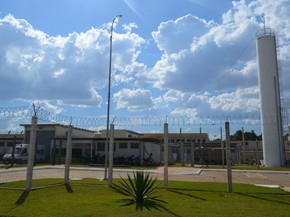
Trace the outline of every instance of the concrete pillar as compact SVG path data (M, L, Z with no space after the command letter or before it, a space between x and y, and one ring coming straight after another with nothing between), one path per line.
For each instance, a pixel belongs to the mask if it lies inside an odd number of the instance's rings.
M228 191L229 193L232 192L232 172L231 163L232 165L231 155L230 138L230 131L229 122L225 122L226 138L226 151L227 167L227 173L228 187Z
M68 128L67 140L66 149L66 154L65 169L65 173L64 182L65 184L69 184L69 177L70 167L72 156L72 125L69 125Z
M113 160L114 144L114 124L110 124L110 135L109 152L109 163L108 180L108 186L111 187L112 187L113 177Z
M29 145L28 156L27 170L26 179L26 186L25 191L30 191L32 187L33 168L33 167L35 155L36 141L37 117L35 116L34 116L32 117L31 126L30 143Z
M246 162L245 147L244 131L244 130L243 126L242 129L242 143L243 157L243 164L247 163Z
M222 164L223 168L225 166L224 159L224 147L223 140L222 131L222 127L220 127L220 134L221 148L221 152Z
M191 156L192 154L191 161L191 166L194 167L195 166L195 162L194 164L195 160L195 154L194 156L195 148L195 144L193 143L191 143Z
M142 165L143 167L144 163L144 144L145 146L144 141L141 140L140 143L140 165Z
M164 125L164 189L167 190L168 190L168 154L169 156L168 147L168 125L166 122Z

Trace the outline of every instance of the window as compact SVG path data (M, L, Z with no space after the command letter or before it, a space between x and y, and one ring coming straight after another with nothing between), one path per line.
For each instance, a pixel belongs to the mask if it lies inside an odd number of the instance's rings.
M7 145L7 147L13 147L13 142L8 142Z
M26 148L22 150L21 155L27 155L27 149Z
M97 143L97 151L105 151L105 143Z
M119 148L122 149L127 149L128 148L128 144L126 143L119 143Z
M91 149L85 149L85 153L88 157L90 155L91 151Z
M72 149L72 157L81 157L82 153L82 150L80 149Z
M5 146L5 142L0 142L0 147L4 147Z
M131 149L139 149L139 143L131 143Z

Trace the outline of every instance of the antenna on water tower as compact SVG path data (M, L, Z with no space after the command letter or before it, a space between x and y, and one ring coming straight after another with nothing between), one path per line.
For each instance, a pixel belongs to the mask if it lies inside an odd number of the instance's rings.
M264 29L263 27L264 31L266 28L266 23L265 14L263 13L261 17L262 17L263 21L263 25Z

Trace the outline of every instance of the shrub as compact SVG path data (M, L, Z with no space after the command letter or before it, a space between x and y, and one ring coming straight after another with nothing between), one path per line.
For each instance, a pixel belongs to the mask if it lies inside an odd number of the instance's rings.
M139 203L143 203L144 202L149 198L153 199L157 197L150 197L155 193L156 193L158 185L155 185L157 178L153 179L153 177L149 174L142 171L138 171L133 173L133 179L127 174L128 178L127 180L121 177L121 181L118 183L121 185L114 185L115 189L120 193L124 195L129 196L133 198L135 202Z

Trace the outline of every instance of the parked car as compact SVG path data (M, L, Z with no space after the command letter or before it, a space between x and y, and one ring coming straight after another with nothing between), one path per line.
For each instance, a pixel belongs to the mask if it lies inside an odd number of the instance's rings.
M14 153L14 162L20 164L25 163L28 161L29 145L30 144L18 144L15 146ZM41 145L37 145L35 157L35 160L36 162L40 162L44 160L44 154L43 150L44 150ZM10 148L7 153L3 156L3 161L5 164L9 164L12 162L13 148Z

